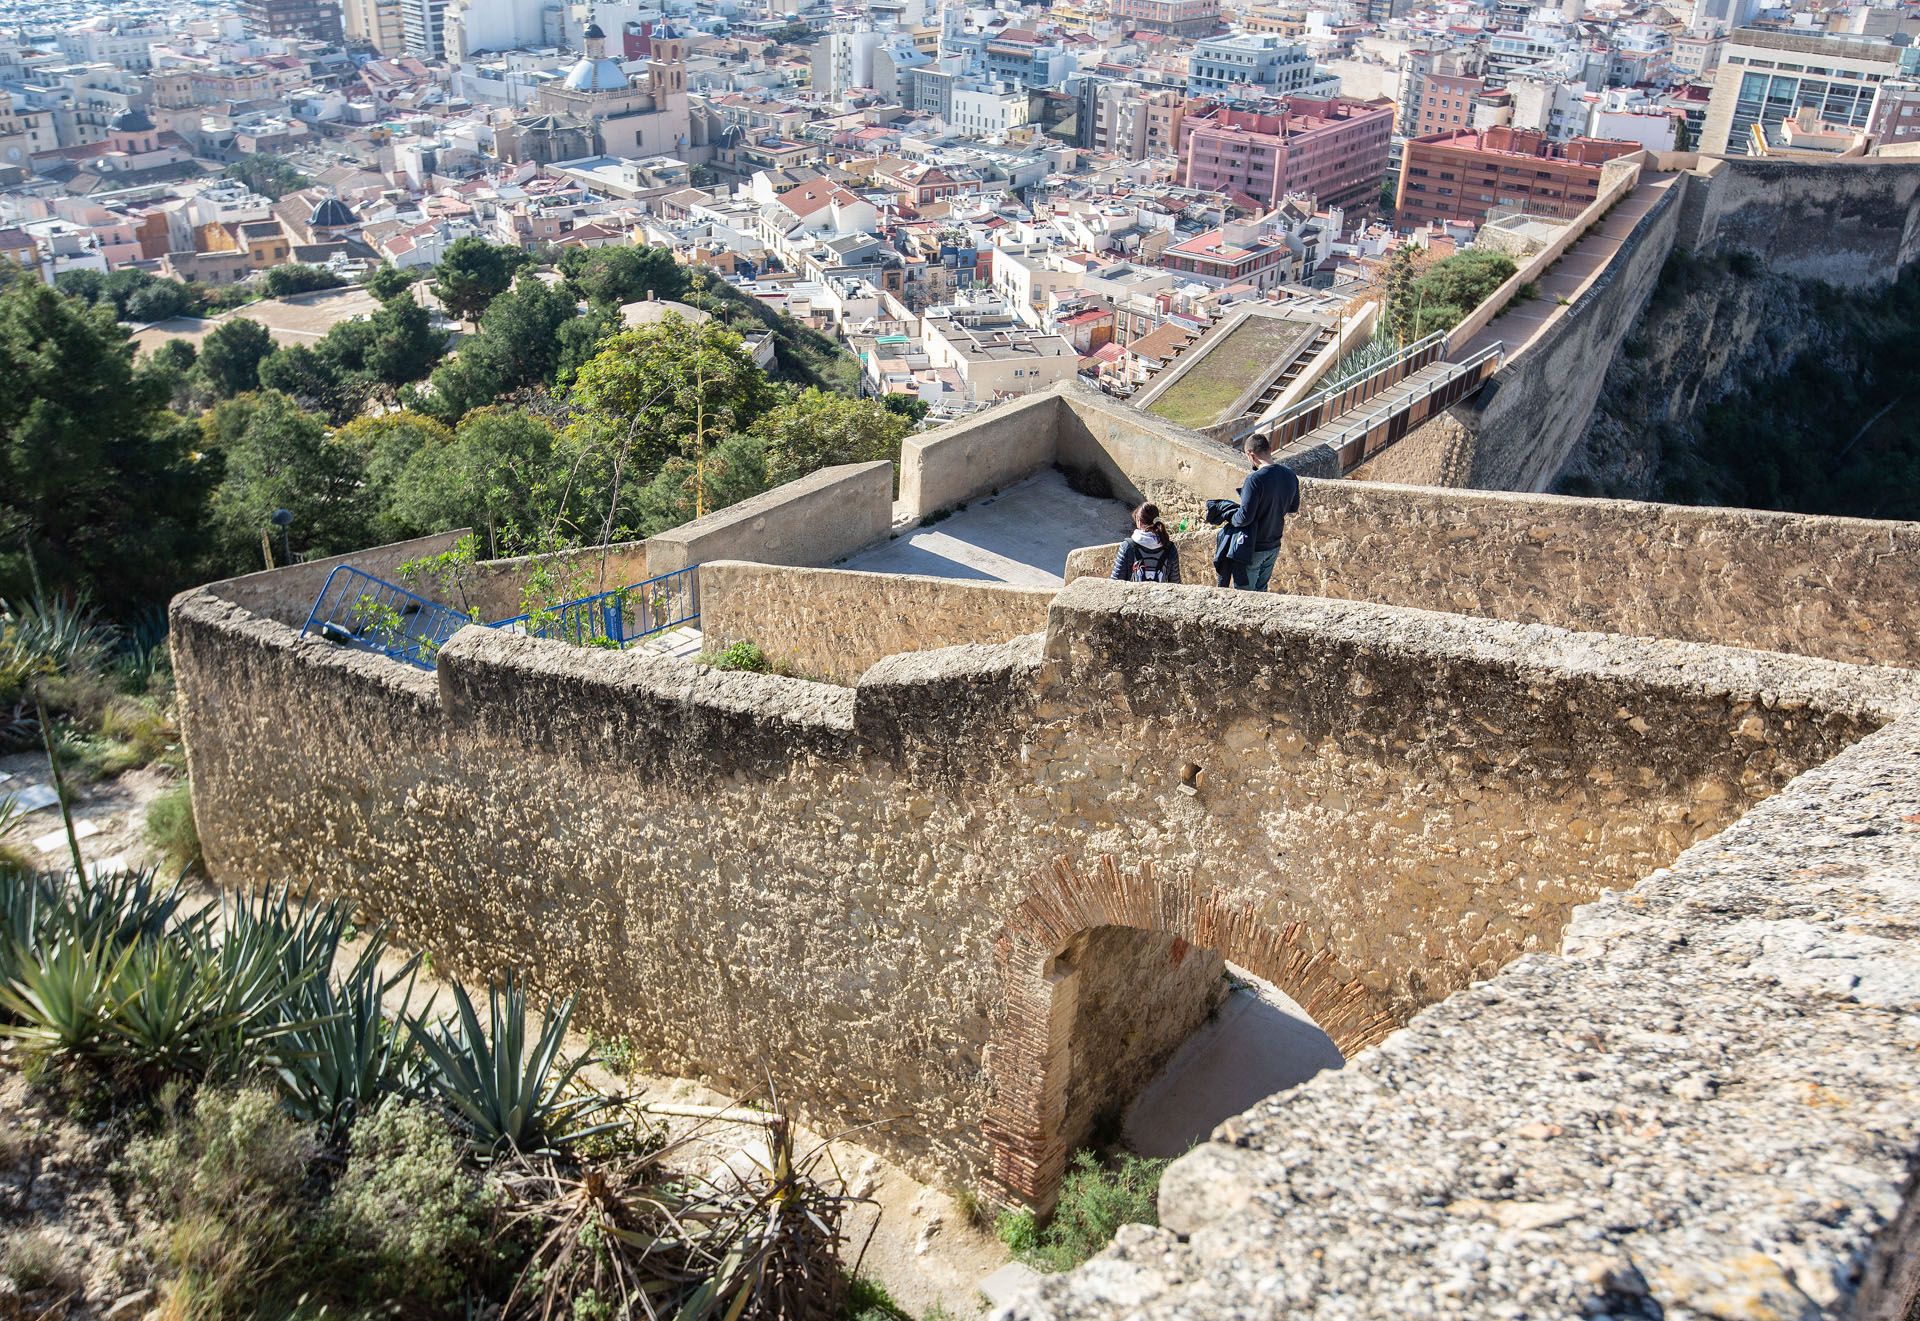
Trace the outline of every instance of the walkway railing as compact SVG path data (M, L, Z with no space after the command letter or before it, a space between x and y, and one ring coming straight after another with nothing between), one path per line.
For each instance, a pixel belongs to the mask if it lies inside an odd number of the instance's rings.
M1504 344L1496 341L1428 380L1410 392L1369 413L1358 415L1345 422L1325 441L1339 456L1341 473L1348 472L1397 441L1431 417L1472 394L1498 369L1504 354Z
M1255 423L1233 434L1236 442L1255 432L1266 431L1276 452L1381 393L1445 355L1448 343L1447 332L1434 332L1407 345L1389 359L1349 374L1294 404L1269 423Z
M697 565L616 589L488 624L533 636L567 641L575 645L623 649L652 635L697 621L700 612Z
M302 636L312 633L341 644L379 653L421 668L433 669L441 646L460 628L476 621L469 615L343 564L331 570L301 630Z

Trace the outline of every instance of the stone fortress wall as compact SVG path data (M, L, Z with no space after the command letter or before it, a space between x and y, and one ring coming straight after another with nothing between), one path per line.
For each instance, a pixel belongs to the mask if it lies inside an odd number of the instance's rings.
M1631 884L1909 709L1896 599L1911 600L1911 527L1703 510L1606 538L1572 501L1317 482L1287 563L1297 589L1380 599L1266 598L1078 580L1056 596L904 577L866 591L863 575L724 562L705 568L708 620L747 619L821 655L865 638L837 684L718 671L649 654L600 652L472 628L454 638L431 675L296 635L312 565L212 585L175 602L175 648L197 819L213 874L236 886L288 880L347 895L450 968L477 977L516 963L541 990L580 993L584 1018L630 1035L653 1068L745 1086L767 1069L823 1124L892 1120L874 1140L925 1174L1045 1203L1069 1148L1178 1041L1149 1025L1192 1022L1216 987L1209 960L1226 958L1286 989L1351 1053L1525 952L1553 949L1574 906ZM1192 437L1141 435L1125 412L1068 389L1027 404L1032 449L1082 460L1081 476L1130 488L1230 478L1229 455ZM1793 564L1848 564L1868 551L1884 560L1826 589L1847 608L1780 616L1774 654L1712 644L1756 644L1750 616ZM1181 949L1200 958L1117 998L1110 961L1126 950L1157 967ZM1457 579L1416 575L1388 550L1451 545ZM1516 623L1406 608L1421 593L1458 609L1554 621ZM885 657L910 636L974 643ZM1690 636L1693 642L1567 631L1565 625ZM355 558L375 565L431 550L432 541ZM1884 640L1853 637L1875 615L1890 622ZM1588 607L1607 592L1624 604L1618 617Z
M1390 481L1520 491L1550 487L1584 435L1608 367L1631 332L1675 248L1706 255L1746 251L1769 273L1848 286L1886 283L1920 254L1920 173L1912 163L1866 159L1808 162L1648 153L1645 169L1679 172L1667 191L1643 216L1605 270L1523 354L1507 362L1480 393L1415 431L1367 466L1366 475Z

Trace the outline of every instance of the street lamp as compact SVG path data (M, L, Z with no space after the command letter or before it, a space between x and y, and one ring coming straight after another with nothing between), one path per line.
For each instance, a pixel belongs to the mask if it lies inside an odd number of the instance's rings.
M291 565L288 529L294 518L292 512L284 508L278 508L270 517L270 522L281 530L283 547L283 565Z

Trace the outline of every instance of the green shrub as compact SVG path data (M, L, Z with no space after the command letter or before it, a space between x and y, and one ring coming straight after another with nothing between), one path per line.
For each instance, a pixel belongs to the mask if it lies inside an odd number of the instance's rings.
M198 870L201 860L201 851L192 809L190 785L184 780L159 793L148 805L145 823L145 837L161 854L170 868L184 872Z
M1092 1257L1110 1242L1120 1225L1128 1224L1158 1225L1156 1192L1168 1161L1123 1154L1112 1165L1104 1165L1091 1151L1077 1151L1061 1187L1059 1200L1051 1219L1042 1226L1030 1211L1006 1212L995 1225L998 1236L1015 1255L1035 1269L1051 1272L1069 1270Z
M772 672L773 664L762 649L752 642L741 641L731 644L719 652L704 653L698 658L704 663L721 670L766 673Z
M297 1273L287 1268L299 1255L303 1229L312 1217L305 1190L309 1166L319 1149L311 1130L285 1116L273 1094L260 1090L223 1091L202 1089L184 1114L162 1101L167 1118L159 1134L132 1142L123 1161L124 1171L146 1202L148 1248L157 1269L163 1313L170 1317L206 1321L266 1315L269 1302L298 1291Z
M863 1276L850 1280L847 1299L842 1315L843 1321L912 1321L911 1317L891 1296L885 1287L876 1281Z
M486 1247L492 1204L490 1192L464 1165L454 1136L439 1113L421 1105L390 1102L359 1119L352 1130L349 1163L328 1201L325 1222L335 1258L333 1277L352 1280L354 1292L368 1305L398 1309L409 1315L445 1309L458 1299L464 1283L480 1265Z

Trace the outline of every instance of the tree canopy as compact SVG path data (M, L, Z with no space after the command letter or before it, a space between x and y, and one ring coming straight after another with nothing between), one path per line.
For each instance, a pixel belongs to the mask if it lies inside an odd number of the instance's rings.
M467 321L477 320L494 300L509 288L516 273L528 263L528 256L520 248L490 243L478 237L469 236L458 239L450 245L434 270L432 291L451 315Z

